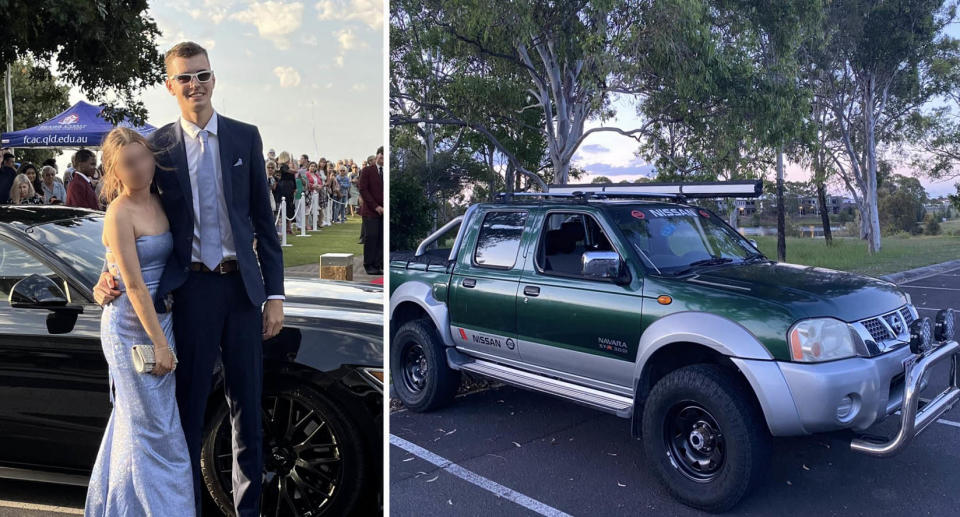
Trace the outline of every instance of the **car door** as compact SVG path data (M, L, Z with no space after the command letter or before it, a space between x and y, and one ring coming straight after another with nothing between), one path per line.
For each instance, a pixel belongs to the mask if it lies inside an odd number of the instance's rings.
M100 308L76 292L65 279L26 247L0 235L0 462L8 466L65 468L86 471L92 467L111 409L108 390L107 366L100 347L99 334ZM31 274L38 274L51 279L64 290L70 305L83 308L69 332L52 334L50 328L57 330L56 319L64 314L45 309L23 309L10 307L9 295L15 283ZM48 327L51 318L55 323Z
M494 359L520 359L516 345L517 331L516 296L524 259L519 253L529 213L526 209L495 209L479 215L477 219L480 223L467 240L452 274L450 285L451 334L457 347L478 356Z
M642 277L633 271L628 284L619 283L614 279L585 274L583 270L584 252L603 252L622 259L625 255L618 242L611 238L614 234L595 214L587 210L555 209L546 213L540 226L531 232L539 239L531 244L529 255L520 280L517 309L518 333L518 346L524 362L559 377L601 388L626 393L632 393L633 365L641 332L641 295Z

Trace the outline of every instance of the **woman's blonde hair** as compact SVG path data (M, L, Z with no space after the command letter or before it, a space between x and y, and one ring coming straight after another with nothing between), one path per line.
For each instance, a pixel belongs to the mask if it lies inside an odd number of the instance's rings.
M101 197L104 202L110 203L124 192L124 186L117 173L120 158L123 150L126 146L137 143L142 145L153 154L153 149L143 135L129 128L119 127L110 131L104 138L102 145L102 164L103 168Z
M28 187L28 193L26 198L33 198L36 194L35 190L27 175L22 173L15 176L10 193L10 198L14 204L19 204L24 198L20 198L20 185L25 183Z

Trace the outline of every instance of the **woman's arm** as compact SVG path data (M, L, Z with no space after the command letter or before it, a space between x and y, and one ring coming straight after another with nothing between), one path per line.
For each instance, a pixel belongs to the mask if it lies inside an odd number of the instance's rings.
M123 207L113 202L106 213L104 224L104 234L119 268L120 274L126 286L127 295L143 327L154 346L157 364L152 374L163 375L172 369L172 354L169 349L169 344L161 327L150 292L143 278L136 247L136 238L133 224L128 217L123 217L121 213Z

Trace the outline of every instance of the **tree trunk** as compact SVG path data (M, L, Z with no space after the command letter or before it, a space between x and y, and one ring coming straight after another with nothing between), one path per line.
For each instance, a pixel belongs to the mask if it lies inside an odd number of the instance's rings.
M829 208L827 204L827 200L824 182L820 180L816 182L816 186L818 198L818 204L820 208L820 212L824 235L825 242L829 246L833 244L830 223L829 212Z
M876 128L876 120L874 114L874 94L875 80L871 77L865 90L863 102L866 166L866 191L864 195L864 203L869 208L865 223L866 235L868 243L868 250L871 254L879 252L881 248L881 241L877 201L877 168L875 132Z
M735 202L732 202L732 205L729 210L728 215L728 223L732 228L737 229L738 227L738 210Z
M785 207L783 191L784 176L783 155L783 148L781 145L777 151L777 189L776 193L777 199L777 258L778 262L786 262L785 230Z

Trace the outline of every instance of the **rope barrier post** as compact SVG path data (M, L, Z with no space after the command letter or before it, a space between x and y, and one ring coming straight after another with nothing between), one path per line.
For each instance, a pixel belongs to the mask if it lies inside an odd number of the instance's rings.
M287 220L286 215L286 206L285 197L281 197L281 201L278 221L279 225L278 231L281 236L281 247L288 247L293 245L287 243L287 239L286 224Z
M298 225L300 229L300 233L297 237L308 237L312 236L306 233L306 213L305 202L306 196L302 195L298 202L297 211L297 215Z
M318 210L319 202L319 194L316 190L311 193L312 198L311 209L312 225L313 231L320 231L319 220L319 208Z

